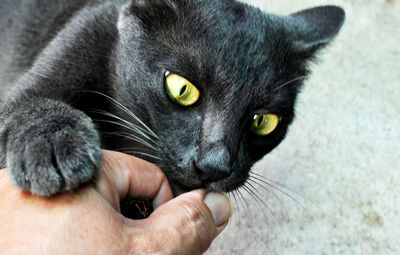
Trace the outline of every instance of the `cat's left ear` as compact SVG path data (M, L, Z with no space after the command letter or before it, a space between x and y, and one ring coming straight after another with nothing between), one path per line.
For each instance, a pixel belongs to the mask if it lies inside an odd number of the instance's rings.
M345 20L345 13L342 8L335 6L323 6L309 9L294 13L288 17L289 33L291 34L296 46L301 50L315 50L329 43L337 34L340 30Z
M179 17L180 11L185 4L186 4L186 0L131 0L131 3L128 9L130 13L138 18L144 26L150 30L159 28L167 27L176 22Z

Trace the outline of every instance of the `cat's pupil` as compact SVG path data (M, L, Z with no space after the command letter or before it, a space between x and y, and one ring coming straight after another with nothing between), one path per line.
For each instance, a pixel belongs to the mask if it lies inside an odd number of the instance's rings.
M182 96L185 92L187 88L187 85L184 85L180 91L179 97L180 96Z
M263 123L264 119L264 116L262 116L258 119L257 126L259 126Z

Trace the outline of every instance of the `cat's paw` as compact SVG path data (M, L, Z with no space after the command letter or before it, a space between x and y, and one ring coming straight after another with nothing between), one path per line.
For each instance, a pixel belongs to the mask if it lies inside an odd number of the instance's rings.
M18 132L13 132L13 136L9 137L7 148L7 166L14 184L20 188L42 196L49 196L60 192L74 189L78 187L83 183L88 182L95 174L101 163L101 152L99 138L97 133L89 117L77 111L71 112L67 112L64 116L58 115L40 119L32 123L24 125L18 128Z

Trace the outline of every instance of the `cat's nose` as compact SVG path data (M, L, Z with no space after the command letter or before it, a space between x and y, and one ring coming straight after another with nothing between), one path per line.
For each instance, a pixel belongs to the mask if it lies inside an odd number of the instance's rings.
M201 157L196 163L196 167L202 181L205 182L211 182L223 179L229 176L231 172L231 164L230 155L227 149L223 146L218 146L220 147L215 147L210 150L203 155Z

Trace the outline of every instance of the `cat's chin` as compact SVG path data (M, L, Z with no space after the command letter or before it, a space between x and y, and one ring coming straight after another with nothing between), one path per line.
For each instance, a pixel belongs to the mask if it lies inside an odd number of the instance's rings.
M229 192L237 189L243 185L246 181L245 179L239 180L241 179L235 178L232 175L228 178L208 183L204 183L200 185L191 187L183 186L176 182L171 181L170 183L174 196L176 197L184 193L197 189L204 189L208 191L215 192Z
M195 188L191 188L183 187L177 184L173 183L171 183L171 188L175 197L176 197L184 193L188 192L192 190L199 189L204 189L208 191L217 192L228 192L233 190L235 189L224 189L222 185L214 183L208 184L204 186Z
M230 179L231 178L225 179L218 181L214 182L205 184L203 188L207 190L207 191L220 192L229 192L235 190L241 186L246 181L241 182L240 184L236 184L236 182L233 186L232 183L229 179Z

